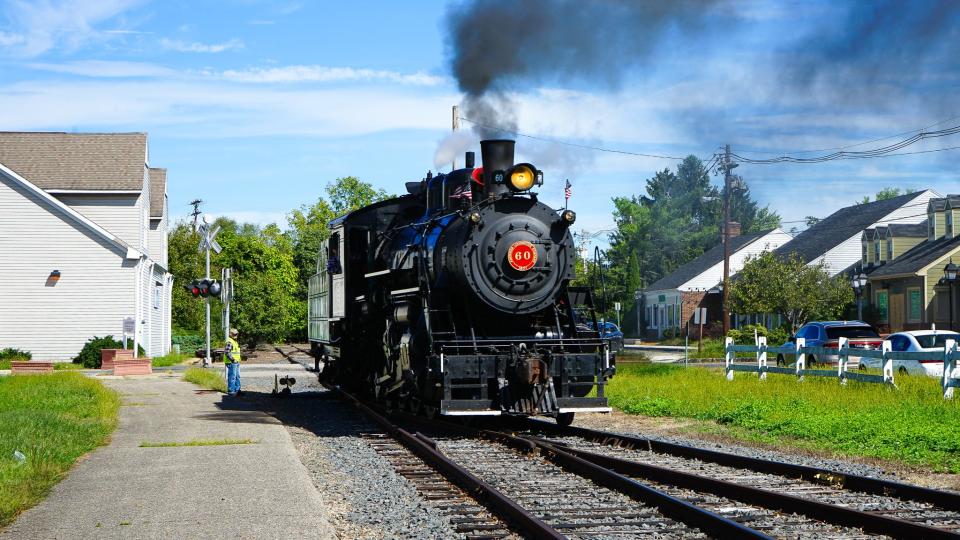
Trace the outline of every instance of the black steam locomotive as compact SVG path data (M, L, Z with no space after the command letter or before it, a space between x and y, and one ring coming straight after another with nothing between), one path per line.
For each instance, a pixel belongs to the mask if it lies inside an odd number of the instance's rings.
M433 415L547 415L569 424L575 412L609 412L603 386L616 369L608 344L599 335L591 290L569 284L574 277L574 246L569 228L577 218L572 210L557 211L539 202L532 188L543 184L543 173L528 163L514 164L514 140L481 141L482 168L474 168L472 151L467 153L465 168L406 184L407 195L375 203L330 222L330 239L318 255L317 272L309 281L309 336L315 356L323 362L322 378Z

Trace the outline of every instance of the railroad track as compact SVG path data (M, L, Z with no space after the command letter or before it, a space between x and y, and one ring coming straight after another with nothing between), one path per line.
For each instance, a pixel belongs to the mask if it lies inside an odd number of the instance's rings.
M812 523L819 522L841 528L833 532L822 530L828 536L857 537L856 529L867 535L883 535L905 538L960 538L960 495L901 483L781 462L743 456L660 441L575 427L564 427L536 420L521 420L516 427L522 429L519 436L537 441L546 448L555 447L598 465L647 482L684 500L697 500L725 515L724 509L739 510L737 503L776 512L793 514L801 534ZM784 530L757 526L753 520L745 521L739 516L731 516L736 520L783 537Z
M400 443L459 489L455 505L444 502L456 514L459 506L470 507L461 497L468 493L489 511L490 517L472 506L472 517L454 517L468 523L481 523L488 529L470 532L476 537L495 538L510 534L496 526L505 522L520 536L542 538L634 538L642 535L665 538L694 537L743 538L793 537L798 538L863 538L887 535L906 537L950 537L951 532L880 515L870 515L840 508L841 518L805 507L786 509L779 506L784 495L754 487L753 500L740 491L721 492L697 482L684 484L673 479L652 479L623 470L620 463L595 463L592 453L579 447L567 432L564 441L557 433L530 432L517 436L502 432L476 429L399 414L389 417L353 400ZM613 452L634 450L603 445L581 437L578 445ZM416 469L416 476L430 478L428 485L448 492L449 488L421 467ZM618 456L623 462L630 462L626 454ZM400 467L407 467L409 462L401 458ZM396 446L391 451L403 455Z
M438 495L430 489L458 489L454 503L441 506L461 533L474 523L479 525L472 538L498 538L508 535L504 522L524 536L551 537L631 537L640 534L668 537L707 535L721 537L861 538L883 536L906 538L960 538L960 495L911 485L589 429L561 426L537 420L521 420L511 427L520 431L480 430L403 415L399 421L418 427L416 433L405 431L379 413L358 402L369 414L378 416L391 435L419 456L420 464L408 478L429 498L453 497L452 492ZM489 512L467 502L467 496L476 498ZM445 483L424 468L426 464L444 476ZM397 429L410 440L397 437ZM462 488L449 488L449 480ZM446 461L438 468L435 459Z

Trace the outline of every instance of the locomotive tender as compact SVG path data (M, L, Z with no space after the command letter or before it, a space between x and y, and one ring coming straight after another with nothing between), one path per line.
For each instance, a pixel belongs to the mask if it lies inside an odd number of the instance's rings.
M531 188L542 184L543 174L529 163L514 164L514 140L481 141L482 168L474 168L472 151L467 153L465 168L406 184L407 194L367 206L331 221L329 238L318 254L317 273L309 279L309 337L314 355L323 366L321 378L430 415L541 415L555 417L559 423L570 423L575 412L610 412L604 393L605 381L615 373L615 358L598 332L591 290L569 284L574 277L574 246L570 229L577 215L571 210L556 211L540 202Z

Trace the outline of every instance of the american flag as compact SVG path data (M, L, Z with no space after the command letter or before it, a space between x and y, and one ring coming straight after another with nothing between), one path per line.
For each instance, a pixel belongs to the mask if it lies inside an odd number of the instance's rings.
M572 186L568 179L567 181L566 179L565 190L565 200L569 200L571 198L572 192Z
M451 199L458 198L464 198L472 201L472 192L471 187L469 182L468 182L457 187L450 196Z

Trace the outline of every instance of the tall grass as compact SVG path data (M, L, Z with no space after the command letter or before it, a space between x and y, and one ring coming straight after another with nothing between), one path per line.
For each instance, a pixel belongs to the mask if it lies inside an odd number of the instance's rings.
M897 377L899 389L851 381L843 388L836 379L808 377L803 383L791 376L770 374L766 381L760 381L755 374L737 373L734 381L726 381L722 370L664 365L635 365L622 365L606 391L612 405L628 413L655 416L683 417L715 422L729 428L728 434L758 441L795 444L845 455L883 458L955 473L960 471L960 400L944 401L937 379L915 375Z
M21 512L39 502L64 475L80 456L104 443L115 427L120 400L118 395L98 382L77 373L62 372L54 374L0 377L0 527L8 524ZM16 450L27 456L22 464L13 456Z
M171 352L164 356L156 357L152 358L152 367L158 368L161 367L167 367L177 365L190 358L189 354Z
M227 387L223 372L219 369L206 369L191 367L186 370L183 378L185 381L193 383L208 389L226 393Z

